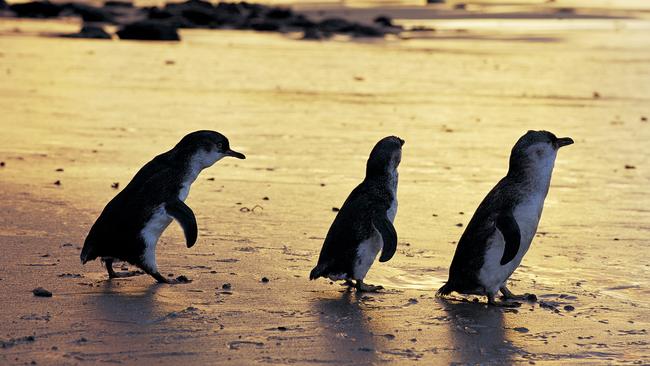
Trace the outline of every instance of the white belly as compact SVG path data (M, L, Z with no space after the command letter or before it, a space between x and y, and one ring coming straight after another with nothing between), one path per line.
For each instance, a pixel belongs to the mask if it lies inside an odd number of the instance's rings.
M513 215L519 227L521 238L519 249L514 259L504 265L500 264L505 248L505 242L502 234L498 229L488 240L483 266L479 272L479 280L488 293L496 294L520 264L524 256L527 252L535 235L543 207L544 196L532 196L532 198L515 207Z
M156 208L152 216L149 221L141 231L141 236L145 243L145 250L142 258L144 264L154 271L157 271L156 255L155 254L157 242L164 231L172 221L172 217L167 214L163 204Z
M363 280L374 261L377 255L381 250L383 246L383 241L379 232L375 230L372 236L360 243L357 249L357 255L355 259L353 278L356 280Z

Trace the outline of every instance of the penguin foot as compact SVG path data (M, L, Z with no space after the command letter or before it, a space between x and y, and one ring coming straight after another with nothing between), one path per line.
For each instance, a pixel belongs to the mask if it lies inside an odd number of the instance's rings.
M537 301L537 298L535 294L527 293L526 293L522 295L516 295L511 292L508 288L504 286L504 287L500 288L500 292L504 295L501 298L505 300L514 300L529 301L533 302Z
M137 270L135 271L117 272L109 273L109 278L125 278L137 276L145 274L143 271Z
M488 299L488 305L490 306L508 308L516 308L521 307L522 304L518 302L498 302L500 303L495 302L495 299L494 294L489 294L487 295Z
M366 284L359 280L357 280L356 287L357 291L360 292L379 292L379 291L384 289L383 286L374 285L368 284Z
M348 287L355 287L355 285L353 281L348 279L346 279L341 285L341 286Z

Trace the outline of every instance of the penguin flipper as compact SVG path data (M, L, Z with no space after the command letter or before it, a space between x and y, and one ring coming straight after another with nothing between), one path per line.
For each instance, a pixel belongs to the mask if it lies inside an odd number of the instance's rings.
M504 238L505 244L504 252L500 261L500 265L504 265L513 260L518 252L520 246L521 236L519 227L514 217L510 211L506 212L501 212L496 219L496 227L502 234Z
M190 248L195 244L198 234L198 229L196 219L194 214L190 208L185 203L178 199L176 199L166 204L165 208L168 214L178 221L183 229L186 240L187 247Z
M383 242L383 246L380 258L379 259L380 262L386 262L392 258L396 251L397 245L397 234L395 229L393 225L385 215L375 215L375 217L372 221L374 226L380 233L382 237Z

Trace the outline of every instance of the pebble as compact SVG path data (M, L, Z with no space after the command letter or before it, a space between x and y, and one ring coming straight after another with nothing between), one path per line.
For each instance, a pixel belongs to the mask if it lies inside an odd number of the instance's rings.
M40 297L52 297L52 293L42 287L37 287L32 291L35 296Z

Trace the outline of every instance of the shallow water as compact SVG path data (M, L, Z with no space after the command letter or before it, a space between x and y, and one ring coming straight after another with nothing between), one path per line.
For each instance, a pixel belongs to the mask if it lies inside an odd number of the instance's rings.
M650 133L650 40L645 29L609 27L613 21L585 30L531 26L523 30L474 28L433 38L379 42L298 42L283 36L238 32L184 31L181 44L56 39L31 36L45 29L75 30L76 24L3 20L0 24L0 162L1 193L0 238L7 254L0 258L2 340L35 334L36 342L20 342L0 350L2 363L37 362L41 364L96 362L206 363L217 359L230 364L411 363L528 363L647 363L650 309L647 247L650 230L648 148ZM199 242L190 251L184 247L180 229L173 224L159 245L158 260L162 270L195 279L184 286L159 286L144 276L108 282L98 262L79 266L79 245L104 204L117 192L109 186L116 181L123 187L142 164L173 145L184 133L201 128L219 129L248 160L224 160L201 174L187 200L199 221ZM514 293L535 292L541 301L512 311L437 299L433 292L443 283L457 241L480 200L505 173L511 145L528 129L547 129L577 141L559 153L537 238L511 282ZM337 208L363 176L366 156L378 138L394 133L406 140L400 169L397 254L390 262L373 265L367 282L386 285L387 293L356 296L324 281L306 280ZM41 285L55 292L52 299L33 298L30 290ZM220 289L228 281L232 291Z

